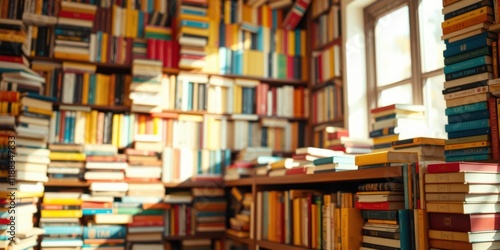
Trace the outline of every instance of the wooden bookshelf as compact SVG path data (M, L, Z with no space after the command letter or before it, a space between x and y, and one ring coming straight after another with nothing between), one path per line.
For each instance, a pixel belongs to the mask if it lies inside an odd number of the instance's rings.
M285 249L290 250L310 250L310 248L285 244L283 244L275 242L260 240L259 239L256 243L256 245L262 248L270 250L281 250Z
M196 233L195 235L177 236L164 236L164 240L169 241L174 241L192 239L213 239L222 238L225 236L225 232L208 232L206 233Z
M29 61L37 60L53 62L60 62L58 63L67 62L79 63L95 65L98 68L104 69L123 70L129 70L131 69L131 65L127 64L121 64L107 63L91 62L78 60L66 59L53 58L37 56L28 57Z
M229 74L216 74L208 73L209 76L217 76L231 78L240 78L252 80L256 80L272 85L276 86L285 85L302 86L306 87L307 85L307 81L294 79L283 79L269 78L254 76L239 75Z
M251 178L242 178L237 180L233 180L225 181L224 184L226 187L241 186L250 186L254 184L255 183L255 179L259 177L253 177ZM264 178L266 177L262 177L260 178Z

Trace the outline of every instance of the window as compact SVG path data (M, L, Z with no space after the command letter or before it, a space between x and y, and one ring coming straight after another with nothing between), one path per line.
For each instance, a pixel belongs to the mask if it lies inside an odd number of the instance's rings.
M366 51L367 65L367 93L374 93L368 95L368 101L369 109L396 103L421 104L425 105L428 124L430 132L428 136L447 138L443 128L447 121L444 112L446 106L442 93L444 78L443 70L444 65L443 52L445 46L441 39L442 5L441 1L433 0L379 0L364 9L365 26L367 47Z

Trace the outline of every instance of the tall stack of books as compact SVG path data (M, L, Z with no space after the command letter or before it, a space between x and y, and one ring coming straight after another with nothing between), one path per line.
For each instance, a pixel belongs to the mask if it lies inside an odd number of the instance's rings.
M225 231L230 235L241 238L249 238L253 232L253 221L254 215L252 215L254 207L253 206L254 202L251 193L245 193L241 192L238 188L234 187L230 190L231 196L231 200L230 209L233 215L230 219L230 227ZM197 214L200 216L200 213Z
M498 232L500 228L498 221L500 208L499 198L500 168L497 163L457 162L428 164L428 172L425 176L425 192L426 206L429 218L429 228L428 232L429 242L429 247L443 249L495 249L500 248L500 238Z
M163 99L161 95L165 93L163 89L166 85L162 82L162 61L151 60L135 59L132 64L132 71L133 79L131 84L129 97L132 102L131 112L150 113L158 113L162 111L162 105Z
M81 198L82 192L45 192L42 204L41 205L41 215L40 223L45 232L41 242L42 249L55 247L68 248L77 248L83 246L82 236L83 234L79 219L82 217L82 211L81 206L82 202Z
M397 104L393 104L391 105L375 108L370 111L372 118L372 126L369 135L373 142L372 148L374 152L381 151L390 150L392 146L392 142L399 140L420 136L424 136L428 133L426 119L424 115L425 107L421 105Z
M220 232L225 230L226 226L226 219L225 214L227 206L227 201L225 195L224 189L218 188L207 188L193 188L192 193L194 198L193 201L193 219L196 233L213 232Z
M150 226L129 226L136 221L145 221L152 218L147 216L152 216L164 222L165 209L171 207L167 204L162 203L165 193L165 189L162 183L153 183L149 184L129 184L127 195L121 198L121 202L117 202L114 204L118 214L124 214L132 216L132 221L127 228L128 228L128 232L126 236L127 242L161 242L163 235L163 226L158 226L154 227Z
M84 179L85 167L86 154L83 152L84 148L82 144L49 144L50 154L50 161L48 169L49 180L53 181L62 180L78 181Z
M210 31L210 26L208 12L209 5L214 4L213 1L208 1L204 0L200 1L184 0L178 1L177 18L176 22L178 27L176 36L180 47L179 67L189 69L203 69L206 65L205 57L207 56L205 48L208 44L208 39Z
M128 165L126 161L126 156L122 154L118 154L118 149L116 146L109 144L87 144L84 146L84 150L87 160L85 165L86 171L84 175L85 180L93 182L94 181L123 181L125 178L125 170L127 169Z
M447 108L445 112L448 118L448 124L444 126L448 136L445 148L446 161L469 161L496 160L500 159L498 133L497 102L489 93L489 85L495 84L494 79L492 83L487 80L498 77L497 33L488 32L488 28L496 19L498 23L497 11L491 2L485 1L481 2L460 1L450 4L446 4L442 11L445 19L442 24L443 38L446 48L443 52L445 65L444 70L446 80L444 84L443 93Z
M91 4L63 1L60 8L58 22L57 20L54 53L54 57L60 59L65 59L95 62L95 42L96 37L92 33L94 20L97 8L96 6Z

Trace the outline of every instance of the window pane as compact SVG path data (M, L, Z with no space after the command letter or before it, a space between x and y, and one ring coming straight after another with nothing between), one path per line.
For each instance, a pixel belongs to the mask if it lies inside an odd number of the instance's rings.
M443 50L445 50L445 45L441 39L442 33L441 24L444 20L442 12L442 1L430 0L421 0L421 3L419 7L420 37L422 64L422 71L427 72L440 68L444 66L444 60L442 54Z
M378 106L385 106L397 103L406 104L412 104L412 89L411 82L407 84L401 85L383 90L379 93Z
M378 19L375 29L375 42L377 86L384 86L390 83L398 82L398 81L409 78L411 75L411 61L410 38L408 6L404 6Z
M446 104L442 94L443 84L445 80L444 74L436 76L424 80L424 87L423 91L424 95L424 103L426 107L426 111L428 123L428 126L430 130L429 136L440 138L447 138L447 134L444 130L447 119L445 113Z

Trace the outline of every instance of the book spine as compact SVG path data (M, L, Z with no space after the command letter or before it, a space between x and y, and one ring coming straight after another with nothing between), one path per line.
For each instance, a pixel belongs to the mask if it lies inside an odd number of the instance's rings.
M395 210L385 210L387 211L379 210L363 210L362 213L363 218L367 219L371 219L390 220L396 220L397 218L397 211Z
M444 95L444 99L447 100L452 99L469 96L488 92L488 87L486 86L483 86L472 89L468 89L451 93L447 94Z
M490 111L488 110L478 110L480 111L467 112L459 114L448 116L448 124L455 123L459 122L472 120L485 119L490 117Z
M493 62L494 62L493 67L489 65L481 65L461 70L453 72L453 73L446 74L445 77L446 81L454 80L459 78L468 76L481 73L494 71L493 72L494 76L495 75L495 63L496 57L494 57ZM496 74L498 74L497 70Z
M451 12L445 14L444 17L445 20L455 17L480 8L484 6L492 6L492 1L490 0L482 0L484 1L477 2L473 4Z
M396 232L388 232L382 231L370 230L364 229L363 231L363 235L378 237L382 238L395 239L397 240L400 239L400 233Z
M448 132L454 132L466 130L478 129L483 128L490 127L490 123L489 119L481 119L479 120L468 121L449 124L445 125L445 131Z
M478 24L486 22L491 22L493 18L492 16L491 16L486 12L481 15L473 17L474 18L468 19L463 21L444 28L442 29L443 31L443 35L446 35L459 30L465 28Z
M83 234L83 238L86 239L111 239L124 238L126 235L126 227L124 226L98 226L94 227L84 227Z
M395 127L392 127L388 128L384 128L376 130L374 130L369 133L369 137L371 138L383 136L388 135L394 134L395 132Z
M491 151L492 157L495 161L500 159L500 149L498 120L497 115L497 99L494 97L490 97L488 100L489 112L490 112L489 116L489 121L491 128Z
M474 148L470 148L453 150L445 150L444 155L445 157L460 156L469 155L488 154L492 153L492 148L488 147L478 147Z
M447 162L460 161L476 161L491 160L492 156L489 154L479 154L477 155L471 155L455 156L445 157L445 159Z
M457 86L450 88L443 89L442 92L443 95L460 91L466 90L488 85L488 81L481 81L477 82L474 82L467 84ZM492 91L492 86L487 86L491 89L489 90Z
M485 46L477 49L458 54L453 56L447 57L443 60L445 65L449 65L457 63L481 56L491 55L492 53L492 48L489 46Z
M489 56L480 56L482 57L478 57L463 61L453 64L445 66L443 70L447 77L446 81L453 80L448 78L459 75L459 72L454 75L450 74L455 72L462 71L480 66L484 66L488 64L491 64L491 57ZM468 44L463 46L468 48Z
M470 112L489 109L488 108L488 103L486 102L478 102L476 103L475 103L464 105L448 108L445 109L445 113L447 116Z
M466 232L472 231L471 224L471 215L465 214L443 213L429 213L429 227L430 229L447 231Z

